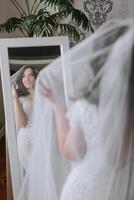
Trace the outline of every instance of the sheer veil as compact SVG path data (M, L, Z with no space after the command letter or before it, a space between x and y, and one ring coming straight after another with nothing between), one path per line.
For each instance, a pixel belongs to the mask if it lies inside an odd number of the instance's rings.
M54 94L62 105L67 109L78 99L85 98L89 101L97 105L99 121L98 124L98 132L97 136L101 140L102 146L102 165L93 184L92 193L94 200L132 200L134 196L134 155L134 117L134 105L132 91L132 87L134 83L133 63L134 55L133 51L134 43L134 23L130 20L127 21L112 21L107 23L103 26L94 34L68 52L64 57L65 64L66 86L64 85L62 63L61 57L41 71L37 79L36 85L33 122L33 142L34 146L28 170L18 198L20 200L58 200L62 189L66 181L71 168L70 161L60 154L57 143L54 112L53 105L40 94L39 85L39 80L42 80L47 87L51 88ZM65 92L68 96L69 104L65 104ZM107 184L103 184L103 177L107 177Z
M28 65L24 65L12 75L11 76L10 78L11 84L17 87L17 84L18 78L25 67L30 66Z

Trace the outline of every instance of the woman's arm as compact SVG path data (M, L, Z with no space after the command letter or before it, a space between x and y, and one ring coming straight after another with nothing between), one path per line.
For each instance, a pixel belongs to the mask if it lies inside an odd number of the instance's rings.
M59 106L56 102L56 104L53 104L54 108L55 115L56 121L57 134L58 138L58 142L60 151L62 152L64 151L64 147L67 135L68 135L69 129L69 124L67 118L65 116L66 111L65 108L63 108L60 104Z
M20 128L25 127L27 124L27 119L22 107L20 103L19 96L18 98L17 92L14 86L12 86L12 90L13 104L14 109L15 121L16 125Z
M84 155L86 150L86 142L85 144L84 136L79 128L73 128L69 127L69 122L67 118L66 117L66 112L64 108L63 108L59 105L54 105L55 114L56 118L57 132L58 138L59 148L61 152L62 153L71 160L77 160L81 159Z
M53 105L56 119L57 135L59 148L60 152L70 159L71 160L76 160L82 158L84 154L86 149L84 148L86 147L84 137L80 130L75 128L75 129L70 127L68 119L66 117L66 109L57 102L57 101L53 95L52 91L42 84L42 82L40 82L40 88L42 95L46 97Z
M84 136L80 129L76 128L71 128L68 133L64 146L64 155L65 155L71 160L79 160L83 158L86 152L86 144Z

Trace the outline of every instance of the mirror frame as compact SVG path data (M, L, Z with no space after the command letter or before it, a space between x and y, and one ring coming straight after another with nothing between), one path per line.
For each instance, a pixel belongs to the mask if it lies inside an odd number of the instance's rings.
M19 194L20 188L21 190L22 178L21 171L17 153L16 132L15 128L14 115L12 101L11 88L10 77L8 48L27 47L56 46L60 46L60 55L62 59L62 63L63 75L64 82L66 82L65 77L65 62L63 57L64 53L68 51L69 49L69 44L68 37L64 37L60 36L61 37L53 37L33 38L20 38L0 39L0 65L2 84L3 94L4 104L5 118L6 134L6 138L9 155L9 159L11 175L12 186L13 194L13 198L16 200ZM65 92L65 98L67 98L67 94ZM64 87L66 87L66 84L64 84ZM65 91L67 91L66 88Z

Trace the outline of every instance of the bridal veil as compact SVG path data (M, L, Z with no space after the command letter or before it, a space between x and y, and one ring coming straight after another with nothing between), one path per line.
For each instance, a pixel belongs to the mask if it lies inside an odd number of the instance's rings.
M58 200L63 186L70 171L72 164L59 152L57 143L55 121L53 106L40 94L39 85L39 80L43 80L45 85L51 89L60 102L67 110L76 99L87 98L98 106L98 112L99 122L98 124L99 136L102 142L104 163L94 185L93 191L95 195L95 200L132 200L134 197L134 136L134 107L132 90L134 83L134 69L132 69L134 57L134 24L130 19L128 21L112 21L107 23L100 28L91 36L70 50L63 58L59 58L54 62L40 72L36 84L34 108L33 123L33 142L34 146L29 166L18 199L21 200ZM108 184L102 186L99 180L102 180L101 171L105 172L108 180ZM101 194L101 187L105 188L105 193ZM65 69L61 68L64 61Z

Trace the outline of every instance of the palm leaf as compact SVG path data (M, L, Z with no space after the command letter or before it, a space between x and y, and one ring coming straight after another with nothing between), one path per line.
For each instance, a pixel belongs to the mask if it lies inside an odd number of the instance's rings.
M33 27L33 31L36 36L52 36L53 34L53 30L54 30L52 25L45 22L39 21L37 26L37 23L36 26Z
M5 22L6 23L0 24L0 32L4 32L11 33L17 31L15 30L19 30L26 38L28 36L26 28L23 23L23 18L19 18L13 17L9 19Z
M69 10L73 7L74 1L75 0L45 0L45 5L48 6L55 8L54 9L54 10L58 8L60 10L64 10L62 9Z
M54 18L58 20L58 19L63 20L66 16L66 11L62 10L64 11L60 11L53 14L51 14L51 18Z
M82 30L87 30L88 32L90 29L93 33L94 31L92 27L91 23L87 17L84 13L83 11L79 10L74 8L70 13L71 15L71 20L75 22L78 27L80 26L84 29Z
M23 22L28 29L30 29L31 28L33 24L36 19L36 15L29 15L24 17L23 18Z
M49 13L50 12L46 12L40 11L38 15L33 23L31 29L31 34L35 35L34 34L34 32L36 36L48 36L52 35L53 31L54 28L55 30L56 23L56 19L53 17L52 19L51 16Z
M69 24L58 24L58 26L60 29L60 33L63 34L67 34L68 35L70 39L72 39L77 42L80 40L80 36L78 32L75 27Z
M79 28L80 25L83 29L84 30L94 32L94 31L91 24L89 20L83 11L76 9L73 4L74 4L73 1L65 0L47 0L45 1L47 5L53 7L54 9L58 8L59 11L65 14L64 15L66 18L69 14L70 16L72 21L74 21Z
M0 32L8 32L9 33L14 31L19 27L21 23L19 19L14 17L9 19L5 22L6 23L0 24Z
M0 32L7 32L9 33L18 30L25 36L27 37L40 36L52 36L57 30L58 29L61 33L66 34L72 39L76 41L80 40L80 35L76 29L73 25L60 23L62 19L63 21L68 15L70 16L72 21L76 24L77 27L81 26L84 30L89 30L90 28L93 32L90 22L86 16L83 12L77 9L75 9L73 0L35 0L33 1L32 10L30 11L29 4L29 0L25 0L26 4L28 7L28 12L32 13L31 12L32 11L37 13L35 14L30 14L26 15L23 11L23 14L19 13L21 14L20 18L17 18L13 17L8 19L5 23L1 24L0 25ZM49 6L54 7L54 8L56 12L53 14L50 12L46 10L46 5ZM38 7L41 3L45 3L44 8L40 9L38 9ZM11 0L11 2L17 2L17 0Z
M51 13L45 9L43 8L41 9L40 9L36 15L37 17L41 16L44 17L42 16L46 17L51 16Z

